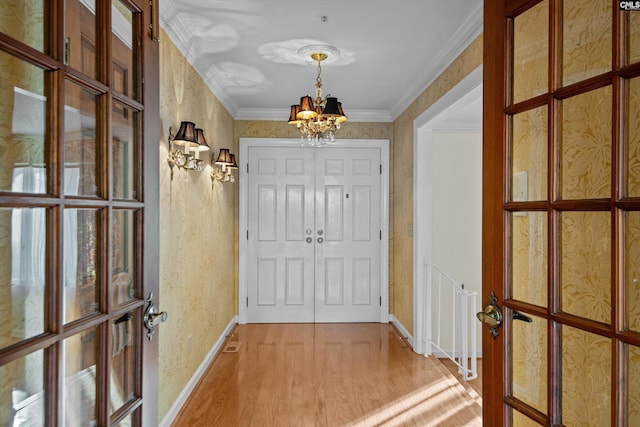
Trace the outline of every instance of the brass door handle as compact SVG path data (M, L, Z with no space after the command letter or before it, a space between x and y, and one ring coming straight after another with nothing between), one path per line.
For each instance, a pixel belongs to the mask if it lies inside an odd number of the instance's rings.
M497 304L497 298L493 292L491 292L490 297L490 302L483 311L477 313L477 317L480 321L489 325L491 335L494 339L499 335L497 328L501 325L503 320L503 316L501 311Z

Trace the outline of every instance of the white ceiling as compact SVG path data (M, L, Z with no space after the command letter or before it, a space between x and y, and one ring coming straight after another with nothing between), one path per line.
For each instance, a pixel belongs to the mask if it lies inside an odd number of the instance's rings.
M322 1L288 0L161 0L160 17L163 29L207 83L216 96L236 119L271 120L284 120L288 118L290 105L299 103L299 98L307 94L313 96L315 91L316 65L312 59L298 54L298 49L310 44L324 44L336 47L340 52L322 63L323 95L331 94L341 100L345 113L351 121L393 121L482 31L482 0L326 0Z

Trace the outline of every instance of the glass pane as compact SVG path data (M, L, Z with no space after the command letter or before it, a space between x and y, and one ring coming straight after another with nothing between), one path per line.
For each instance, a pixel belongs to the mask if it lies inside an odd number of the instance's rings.
M562 423L566 426L595 426L602 427L609 426L611 421L611 343L610 339L567 326L562 326Z
M7 327L0 336L0 349L45 332L44 314L45 310L45 290L46 212L44 208L16 208L14 209L0 209L0 274L3 279L0 283L0 321Z
M8 191L32 193L46 193L46 183L47 175L44 155L47 99L44 94L45 82L45 71L4 52L0 52L0 68L2 72L0 83L0 156L2 164L0 171L0 191Z
M43 351L41 350L21 358L0 367L0 399L3 403L0 407L0 426L26 426L33 427L45 425L44 413L45 407L44 374Z
M122 210L114 211L113 212L113 239L112 243L113 259L113 263L112 267L113 275L111 282L113 295L113 304L116 305L123 303L135 297L134 284L135 273L134 254L134 237L136 234L134 228L134 221L135 213L132 211Z
M137 95L133 92L134 64L134 55L133 42L134 38L133 25L133 14L120 0L112 0L112 40L113 62L113 86L116 91L135 99Z
M543 413L547 413L547 321L538 317L528 315L533 319L532 323L517 321L512 321L512 386L513 396L535 408Z
M115 425L117 427L129 427L133 426L133 416L130 414L122 420Z
M82 426L97 425L96 416L96 367L98 350L97 327L66 339L63 343L63 369L64 387L63 414L64 425L73 426Z
M640 332L640 211L626 212L626 224L625 243L626 251L625 258L626 264L625 268L627 312L626 321L626 327L631 330Z
M538 427L541 425L524 415L517 411L512 408L512 427Z
M611 70L612 56L611 50L612 42L612 2L608 0L593 0L586 2L582 0L563 0L562 25L563 36L562 49L562 82L564 86L604 73Z
M134 185L135 181L135 156L137 144L135 131L139 114L119 103L114 103L113 108L112 148L113 162L113 187L112 189L114 197L120 199L136 199L136 193Z
M135 362L135 345L136 341L135 332L135 326L137 322L135 318L134 312L129 312L115 320L112 325L112 357L111 386L110 390L111 396L111 402L110 406L112 413L119 409L126 403L134 397Z
M547 307L547 212L519 212L512 215L512 295L514 299L545 307Z
M98 192L97 184L96 149L96 104L97 98L94 93L71 82L67 81L65 85L65 124L64 135L65 149L64 194L71 195L96 196Z
M65 0L65 55L64 62L68 65L88 76L95 79L97 78L96 21L95 10L96 12L95 0Z
M561 233L561 263L560 267L561 281L561 311L569 313L604 323L610 323L611 304L611 214L607 212L562 212L560 221Z
M628 426L640 426L640 349L639 347L628 345L628 355L629 377L627 392L628 390Z
M627 195L630 197L640 197L640 78L636 78L628 80L628 116L626 120L625 126L628 131L627 154Z
M41 52L44 51L44 0L3 0L0 10L0 32L5 33L11 37L20 41L32 47Z
M98 211L86 209L65 209L64 214L63 241L65 258L63 262L64 296L64 318L67 323L95 313L99 311L98 298L98 289L96 281L97 275L97 265L96 261L99 257L98 250L98 230L99 226Z
M519 102L547 92L548 88L548 51L549 47L548 32L548 0L544 1L516 17L514 21L513 82L513 102Z
M611 164L612 158L611 125L612 90L609 85L562 101L560 172L561 176L561 199L609 198L611 194Z
M548 126L547 107L545 106L517 114L513 116L512 181L512 190L511 201L547 200L548 142Z
M627 27L629 32L629 64L636 63L640 61L640 13L636 12L628 12L625 14L628 21Z

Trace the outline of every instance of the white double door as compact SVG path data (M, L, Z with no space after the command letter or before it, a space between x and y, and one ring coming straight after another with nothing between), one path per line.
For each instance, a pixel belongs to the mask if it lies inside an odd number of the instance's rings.
M287 322L380 322L381 304L381 152L379 148L355 148L257 147L249 147L249 163L247 197L247 321L251 323Z

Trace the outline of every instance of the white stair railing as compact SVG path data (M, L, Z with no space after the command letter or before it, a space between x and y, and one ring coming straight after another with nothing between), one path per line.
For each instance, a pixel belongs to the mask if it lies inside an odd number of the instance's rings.
M453 361L458 367L458 371L466 381L477 378L477 337L475 331L475 315L478 292L464 289L464 284L460 284L434 265L425 263L427 284L427 299L430 309L431 339L427 341L441 353Z

